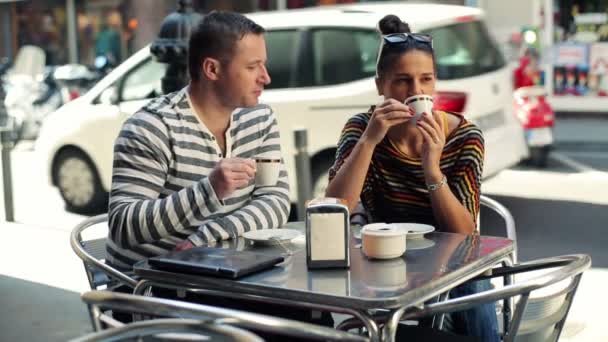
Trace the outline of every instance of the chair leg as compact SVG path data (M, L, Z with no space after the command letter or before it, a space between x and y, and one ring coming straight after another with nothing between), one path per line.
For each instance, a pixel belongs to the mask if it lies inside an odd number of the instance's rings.
M580 281L582 277L582 273L578 274L575 278L574 276L573 284L573 288L567 295L565 299L568 304L566 305L568 306L564 315L562 319L556 324L555 328L557 331L557 335L555 341L559 341L560 336L570 309L573 301L574 296L578 288Z
M512 317L512 310L515 304L514 298L510 297L503 300L503 332L506 334L510 327L509 327ZM503 277L503 285L506 286L510 285L514 283L514 277L511 273L511 275L507 275ZM502 262L502 265L506 267L511 266L514 264L512 259L507 259Z
M445 313L444 313L434 316L433 315L432 325L432 329L442 330L443 328L444 321L445 317ZM442 302L449 298L449 295L450 291L447 291L439 295L437 302Z
M94 331L97 332L102 330L101 321L100 323L99 316L101 315L101 311L100 308L94 305L86 305L88 306L88 310L92 325Z
M511 322L509 329L506 333L503 340L505 342L514 342L522 319L524 311L528 301L530 293L528 292L521 295L520 299L518 303Z

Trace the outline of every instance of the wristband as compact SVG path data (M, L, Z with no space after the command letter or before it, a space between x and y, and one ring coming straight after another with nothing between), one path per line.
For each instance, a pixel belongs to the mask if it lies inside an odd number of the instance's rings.
M442 179L439 183L431 184L427 184L427 188L429 192L432 191L434 191L440 188L446 184L447 184L447 178L444 174Z

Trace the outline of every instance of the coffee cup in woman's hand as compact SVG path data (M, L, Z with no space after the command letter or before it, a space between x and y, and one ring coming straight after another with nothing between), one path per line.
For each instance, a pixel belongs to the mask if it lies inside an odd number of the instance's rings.
M412 123L416 124L418 120L424 113L431 116L434 103L433 101L433 97L428 95L415 95L407 98L403 103L412 109L414 115L412 119Z

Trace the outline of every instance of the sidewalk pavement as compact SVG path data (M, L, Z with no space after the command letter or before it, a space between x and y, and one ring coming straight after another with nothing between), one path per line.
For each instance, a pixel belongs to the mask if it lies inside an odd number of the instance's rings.
M69 245L69 232L51 228L0 221L0 231L2 235L0 247L0 306L3 312L0 322L0 341L62 342L85 334L92 331L86 306L80 301L79 294L89 289L82 263L72 251Z

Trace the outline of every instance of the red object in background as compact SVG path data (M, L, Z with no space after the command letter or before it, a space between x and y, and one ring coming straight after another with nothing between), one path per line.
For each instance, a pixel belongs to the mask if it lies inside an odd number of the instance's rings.
M80 93L76 90L70 90L69 93L69 101L73 100L79 97L80 97Z
M534 79L533 75L527 74L526 69L530 63L530 58L525 56L520 58L520 63L518 67L514 71L514 88L517 89L521 87L531 86L535 85Z
M516 91L515 96L515 111L516 115L526 130L530 129L546 127L553 127L555 124L555 115L550 105L546 101L544 91L542 88L533 87L539 89L525 88Z
M466 106L467 97L466 93L462 92L443 91L435 92L434 99L434 109L439 110L460 113L464 112L465 104Z

